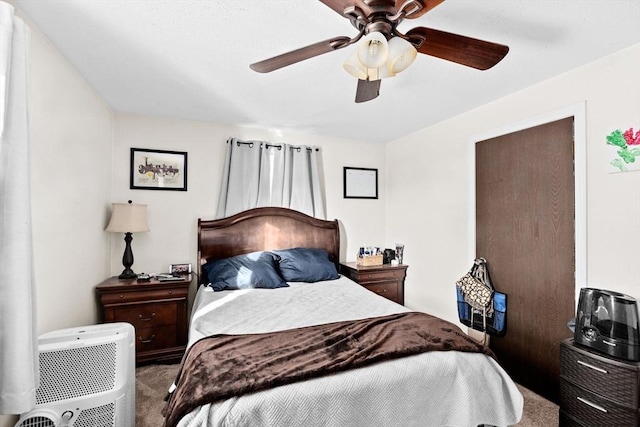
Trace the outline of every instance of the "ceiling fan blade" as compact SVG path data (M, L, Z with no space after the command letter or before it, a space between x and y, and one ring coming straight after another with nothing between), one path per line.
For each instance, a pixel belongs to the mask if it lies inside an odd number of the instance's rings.
M381 84L381 80L373 80L373 81L358 79L357 89L356 93L355 102L360 103L372 100L379 96L379 92Z
M405 33L414 44L416 40L422 40L422 44L416 45L416 49L421 53L454 62L481 70L485 70L491 68L499 62L505 57L509 50L508 46L476 39L464 36L433 29L422 27L416 27Z
M256 72L267 73L292 64L342 48L350 44L351 39L348 37L337 37L323 41L295 50L255 63L251 64L250 68Z
M409 8L409 12L404 18L411 19L419 18L432 9L444 2L446 0L396 0L396 10L402 10L403 4L413 2L422 4L422 8L415 12L411 12L411 8Z

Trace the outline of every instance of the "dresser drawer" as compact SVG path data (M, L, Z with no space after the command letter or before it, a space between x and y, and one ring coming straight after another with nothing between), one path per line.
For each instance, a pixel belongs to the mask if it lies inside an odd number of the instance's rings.
M599 356L596 356L576 348L561 345L561 377L578 386L617 402L630 408L638 408L638 380L637 371Z
M562 411L579 422L592 427L633 426L638 426L638 413L637 409L626 408L612 401L578 387L563 379L560 380L560 404Z
M177 332L175 324L170 326L161 326L157 327L136 329L136 353L146 352L178 346L177 337Z
M381 282L379 283L367 284L363 285L369 290L377 294L386 298L397 302L398 298L398 282Z
M585 424L580 423L569 416L561 410L559 410L559 427L588 427L584 425Z
M159 326L171 325L175 326L177 321L177 306L176 302L156 303L145 303L126 306L120 306L114 309L115 321L119 321L131 323L137 330L145 328L149 328Z

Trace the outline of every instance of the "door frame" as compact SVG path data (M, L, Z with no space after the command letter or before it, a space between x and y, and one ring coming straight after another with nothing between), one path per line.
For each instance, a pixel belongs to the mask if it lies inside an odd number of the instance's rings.
M468 256L470 260L475 259L476 239L476 194L475 145L482 141L574 116L574 164L575 228L574 232L575 252L575 283L574 302L577 303L579 297L580 289L587 286L587 176L586 153L586 102L584 101L532 118L526 119L481 133L470 137L468 147L468 237Z

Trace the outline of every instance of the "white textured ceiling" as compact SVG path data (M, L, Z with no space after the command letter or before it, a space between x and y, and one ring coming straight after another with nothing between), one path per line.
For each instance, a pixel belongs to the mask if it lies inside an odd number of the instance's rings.
M240 125L293 130L377 142L390 141L549 78L640 41L640 0L448 0L417 20L406 20L398 27L402 33L415 26L425 26L507 45L511 48L506 58L491 70L480 71L420 54L409 70L383 81L379 98L363 104L354 103L356 80L343 70L342 63L353 46L265 74L250 71L248 64L336 36L353 36L357 33L348 21L317 0L13 0L14 5L21 9L47 36L113 109L117 111Z

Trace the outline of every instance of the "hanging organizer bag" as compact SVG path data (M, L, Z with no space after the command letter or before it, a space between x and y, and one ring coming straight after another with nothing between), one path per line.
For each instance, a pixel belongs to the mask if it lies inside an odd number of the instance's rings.
M495 336L503 336L506 331L506 317L507 299L506 294L494 290L490 277L486 260L482 258L477 258L469 272L456 282L457 302L458 313L460 322L473 329Z

